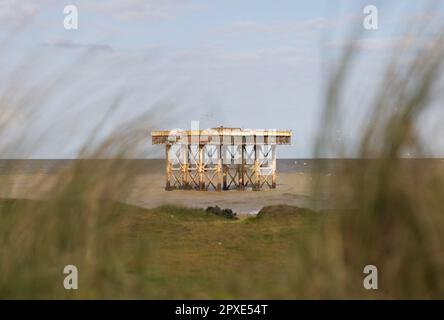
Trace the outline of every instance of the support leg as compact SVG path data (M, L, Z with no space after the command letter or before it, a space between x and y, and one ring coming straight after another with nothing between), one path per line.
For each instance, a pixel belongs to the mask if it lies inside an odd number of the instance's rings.
M217 191L221 191L222 177L222 161L221 146L219 145L215 147L217 147L217 157L218 155L217 162L217 169L216 167L217 173L217 185L216 189Z
M171 145L167 144L165 149L166 151L166 183L165 190L171 190L171 170L170 153Z
M276 145L274 144L271 146L272 150L272 188L276 188Z
M228 190L227 178L228 172L227 174L228 169L227 165L223 165L222 167L223 173L223 190Z
M254 185L253 190L255 191L259 191L260 189L260 174L259 155L259 149L257 148L260 148L255 142L254 149L255 158L254 165Z
M245 167L246 163L245 158L245 149L244 145L241 144L240 149L241 147L241 161L239 173L239 190L244 190L245 186Z
M181 166L182 172L182 186L185 190L189 189L189 174L188 170L189 164L188 158L189 160L188 153L188 145L185 144L181 146L182 150L182 168Z
M199 144L199 151L198 149L199 155L199 162L198 166L199 170L199 189L201 190L205 190L204 172L204 168L203 149L203 145L201 144Z

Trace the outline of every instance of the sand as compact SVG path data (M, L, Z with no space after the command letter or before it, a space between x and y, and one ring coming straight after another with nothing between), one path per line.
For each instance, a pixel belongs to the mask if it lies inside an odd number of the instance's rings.
M279 173L277 179L277 188L258 191L247 190L243 191L232 190L219 192L213 191L178 190L168 191L164 190L165 178L163 173L150 172L138 175L134 181L129 195L125 197L124 202L146 208L152 208L164 205L177 205L191 207L204 208L217 205L223 208L229 208L240 214L256 214L263 206L283 204L301 207L315 208L324 207L326 200L319 200L315 202L312 197L312 184L313 178L310 173ZM57 175L50 173L30 173L22 174L1 175L0 197L9 198L43 199L48 196L48 192L57 180Z
M183 205L189 207L196 207L203 208L216 205L223 208L229 208L240 214L255 214L263 207L268 205L283 204L305 207L313 207L315 204L311 197L312 183L311 185L312 178L309 174L301 173L283 173L278 176L278 183L276 189L265 189L260 191L244 190L244 191L232 190L219 192L213 191L178 190L168 191L164 191L164 176L159 174L157 175L146 175L139 177L135 183L133 191L128 200L131 203L143 207L149 208L167 204Z

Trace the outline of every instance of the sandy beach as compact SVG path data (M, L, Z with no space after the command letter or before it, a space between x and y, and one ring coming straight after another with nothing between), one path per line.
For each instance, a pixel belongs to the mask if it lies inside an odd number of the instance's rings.
M122 198L124 202L145 208L152 208L164 205L175 205L198 208L204 208L217 205L223 208L229 208L240 214L256 214L263 206L283 204L301 207L317 208L326 206L326 201L319 199L315 202L311 196L312 190L313 175L305 162L301 162L299 167L292 161L281 162L277 178L277 188L258 191L247 190L243 191L233 190L218 192L212 191L179 190L165 191L164 160L145 160L145 163L134 163L141 168L132 183L129 193ZM37 160L43 162L34 168L23 166L10 172L4 172L0 177L3 186L0 190L0 196L4 198L14 198L41 199L45 198L58 178L57 174L59 170L50 165L51 161ZM322 175L325 180L329 181L329 173Z
M148 174L139 177L135 183L133 191L128 199L129 203L146 208L150 208L167 204L182 205L188 207L193 207L204 208L217 205L223 208L228 208L232 209L239 214L256 214L263 206L284 204L302 207L312 207L315 205L310 195L312 187L311 184L312 178L310 174L300 173L283 173L278 176L278 183L276 189L267 189L259 191L245 190L244 191L232 190L219 192L211 191L180 190L164 191L164 175L160 174Z

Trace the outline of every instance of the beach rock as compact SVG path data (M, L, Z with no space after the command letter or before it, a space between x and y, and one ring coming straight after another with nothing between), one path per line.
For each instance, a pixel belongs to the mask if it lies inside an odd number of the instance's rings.
M222 216L229 219L237 219L236 215L238 215L230 209L223 209L216 205L215 207L210 206L205 210L207 213L211 213L220 216Z

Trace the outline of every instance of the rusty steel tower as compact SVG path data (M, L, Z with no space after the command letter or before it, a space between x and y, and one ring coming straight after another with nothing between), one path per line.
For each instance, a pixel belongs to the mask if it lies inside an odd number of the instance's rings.
M244 190L248 188L257 191L265 187L276 188L276 145L290 144L292 134L290 130L257 130L219 127L205 130L173 130L151 131L153 145L164 144L166 157L166 190L179 189L212 190L219 191L233 189Z

